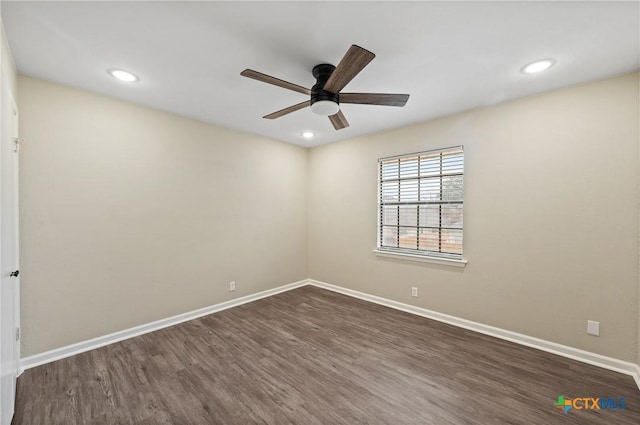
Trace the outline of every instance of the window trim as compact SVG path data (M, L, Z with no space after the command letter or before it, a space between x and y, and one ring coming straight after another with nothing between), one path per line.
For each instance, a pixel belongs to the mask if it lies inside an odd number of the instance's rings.
M455 267L466 267L468 261L465 257L457 258L452 258L429 255L425 255L394 251L377 248L373 250L373 251L377 257L384 257L394 259L405 260L437 264Z
M458 145L444 148L379 158L377 161L378 165L377 169L378 175L377 223L376 242L376 247L373 251L377 257L384 257L404 260L424 262L457 267L465 267L468 261L464 256L464 251L460 254L441 253L426 251L421 251L417 249L389 247L382 246L381 242L382 229L383 225L382 218L382 210L381 189L382 185L381 166L382 162L392 160L427 154L436 154L453 150L458 149L462 150L464 156L464 145ZM464 168L461 174L464 177ZM464 197L461 204L464 205ZM462 230L464 233L464 226Z

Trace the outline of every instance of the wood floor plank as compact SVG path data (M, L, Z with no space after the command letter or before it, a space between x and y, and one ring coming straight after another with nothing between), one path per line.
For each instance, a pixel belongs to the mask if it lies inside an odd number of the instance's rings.
M293 424L314 425L337 424L435 424L440 425L497 424L549 425L560 424L605 424L634 425L640 424L640 393L630 377L526 347L327 291L307 286L28 370L19 377L14 425L116 425ZM552 406L559 395L567 397L626 397L627 410L572 410L565 414Z

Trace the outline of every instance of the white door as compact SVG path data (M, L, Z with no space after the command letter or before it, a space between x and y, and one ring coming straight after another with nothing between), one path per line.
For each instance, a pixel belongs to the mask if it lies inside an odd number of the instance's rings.
M2 125L0 129L1 146L0 155L1 178L0 191L0 237L1 241L0 262L1 275L0 288L0 425L9 425L13 416L15 399L16 380L20 353L19 340L19 259L18 230L18 152L19 148L18 129L18 110L14 99L8 88L3 86L1 115Z

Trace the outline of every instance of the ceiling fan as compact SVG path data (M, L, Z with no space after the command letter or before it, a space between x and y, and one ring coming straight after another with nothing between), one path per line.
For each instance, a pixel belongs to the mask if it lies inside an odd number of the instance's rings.
M249 69L242 71L240 75L311 96L309 100L299 103L262 117L268 119L275 119L309 106L314 113L328 117L336 130L348 127L349 123L340 109L340 103L392 106L403 107L409 98L409 94L359 93L341 93L340 91L375 58L375 54L357 45L352 45L341 60L337 67L330 64L320 64L313 67L312 74L316 80L316 84L310 89Z

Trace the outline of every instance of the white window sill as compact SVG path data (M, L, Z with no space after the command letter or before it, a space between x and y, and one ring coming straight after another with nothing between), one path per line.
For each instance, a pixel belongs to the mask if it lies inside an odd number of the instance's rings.
M462 268L466 266L467 260L463 258L461 259L454 259L439 257L409 254L410 253L403 253L374 249L375 256L392 258L404 260L424 262L443 265Z

